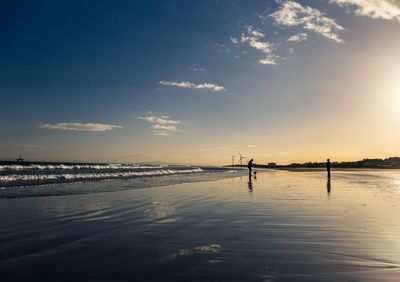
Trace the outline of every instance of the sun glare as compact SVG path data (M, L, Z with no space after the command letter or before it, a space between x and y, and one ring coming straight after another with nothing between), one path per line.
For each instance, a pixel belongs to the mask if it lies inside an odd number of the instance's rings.
M396 76L394 76L391 80L391 81L388 86L388 93L390 96L390 100L391 106L395 106L397 110L400 103L400 74Z
M400 76L399 79L395 81L395 82L393 86L393 93L400 102Z

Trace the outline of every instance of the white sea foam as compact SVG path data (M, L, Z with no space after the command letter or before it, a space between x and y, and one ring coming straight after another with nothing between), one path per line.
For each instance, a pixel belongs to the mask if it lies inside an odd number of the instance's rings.
M28 185L41 184L51 183L55 182L59 183L66 182L86 180L112 179L119 178L139 177L148 176L157 176L179 174L184 174L201 172L204 171L200 168L195 168L191 169L163 169L147 171L139 171L117 172L110 172L88 173L54 174L22 174L0 175L0 186Z
M166 166L160 165L156 166L142 165L130 165L116 164L96 165L92 164L88 165L82 164L59 164L49 165L33 164L24 166L22 165L0 165L0 170L13 170L17 171L26 170L118 170L140 169L149 168L162 168Z

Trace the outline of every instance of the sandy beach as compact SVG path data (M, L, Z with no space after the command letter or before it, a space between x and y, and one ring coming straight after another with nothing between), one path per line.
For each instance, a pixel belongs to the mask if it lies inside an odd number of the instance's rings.
M0 247L0 265L1 281L397 281L400 274L400 228L398 216L400 209L400 171L372 171L335 172L329 184L323 172L304 172L270 171L259 172L249 188L248 178L244 176L212 181L101 193L13 199L2 199L0 203L0 228L2 232Z

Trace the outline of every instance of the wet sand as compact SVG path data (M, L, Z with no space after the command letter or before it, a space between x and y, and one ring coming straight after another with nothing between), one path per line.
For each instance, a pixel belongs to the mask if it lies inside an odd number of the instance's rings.
M334 172L329 184L323 172L303 172L273 171L259 172L256 180L252 179L250 190L247 176L213 181L103 193L15 199L4 199L0 201L0 281L400 281L400 171L372 171Z

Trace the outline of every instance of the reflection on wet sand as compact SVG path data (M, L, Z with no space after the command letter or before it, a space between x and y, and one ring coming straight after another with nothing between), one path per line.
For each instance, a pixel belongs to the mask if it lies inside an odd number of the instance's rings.
M2 233L0 248L0 271L3 281L57 281L64 277L82 281L96 281L104 279L123 281L317 281L397 281L400 276L400 227L398 217L400 210L400 173L393 170L389 172L379 171L335 172L334 185L334 197L327 197L332 191L331 181L327 181L325 172L305 172L269 171L257 173L257 179L244 177L241 183L240 178L198 183L191 183L126 191L69 196L6 200L0 204L0 229Z
M253 187L251 174L250 176L249 174L248 185L248 191L251 192L253 191Z
M201 254L217 254L221 251L221 246L218 244L212 244L208 245L198 246L191 249L183 249L173 253L172 255L167 256L165 260L171 260L179 257L192 255Z
M328 178L327 183L327 192L328 196L330 196L331 190L331 182L330 178Z
M152 203L154 204L147 210L150 220L151 223L156 223L160 224L167 223L171 223L176 221L180 218L179 217L174 206L168 203L164 202L157 202L157 201Z

